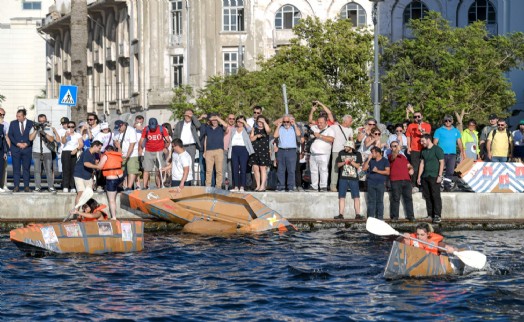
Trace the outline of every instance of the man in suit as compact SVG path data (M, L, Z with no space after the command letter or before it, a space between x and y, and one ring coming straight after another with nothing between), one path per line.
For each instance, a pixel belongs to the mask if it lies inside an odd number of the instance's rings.
M184 112L183 120L179 121L175 126L173 134L173 139L181 139L183 143L183 148L188 152L191 157L193 163L191 167L192 174L192 178L195 179L196 177L194 173L194 164L196 152L197 149L201 150L199 136L197 133L201 126L201 123L197 117L193 114L193 110L189 109Z
M30 168L32 156L32 142L29 137L29 133L33 127L34 123L26 118L27 113L25 109L19 109L16 114L16 119L10 123L8 135L11 145L11 151L13 168L14 186L13 192L20 192L19 184L20 186L21 167L22 165L22 172L24 183L24 192L30 192L29 184L30 178Z

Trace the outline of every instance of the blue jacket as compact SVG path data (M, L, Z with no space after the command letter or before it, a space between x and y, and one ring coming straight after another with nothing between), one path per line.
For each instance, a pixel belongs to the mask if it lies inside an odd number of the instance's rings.
M27 149L31 150L32 142L29 138L29 134L34 124L35 123L27 119L23 135L20 130L20 123L17 119L11 122L9 128L8 136L11 142L11 151L16 153L22 150L16 145L19 143L27 143L28 145Z

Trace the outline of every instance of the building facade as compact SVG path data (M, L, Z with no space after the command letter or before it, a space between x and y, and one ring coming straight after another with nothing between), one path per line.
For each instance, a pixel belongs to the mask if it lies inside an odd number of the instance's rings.
M88 110L109 116L117 114L156 110L155 115L167 120L171 114L165 109L170 105L173 88L185 84L199 89L211 75L235 73L239 67L256 70L258 57L267 58L275 54L279 47L287 45L293 36L291 28L306 16L315 16L322 20L339 18L350 19L355 26L372 28L372 3L368 0L332 0L328 1L310 0L202 0L198 1L184 0L90 0L88 4L88 23L89 37L87 46L88 60L87 70L89 87ZM455 26L464 26L472 21L485 20L491 33L496 34L524 30L524 23L517 12L524 12L524 0L386 0L379 5L379 32L395 41L411 35L405 25L409 19L422 17L427 9L438 11ZM71 68L69 24L70 16L70 0L57 0L40 30L48 35L47 64L46 84L48 96L52 98L57 97L59 84L71 84ZM515 110L524 110L524 85L522 72L513 72L508 75L512 81L518 100Z
M0 93L6 98L4 102L0 104L6 111L6 120L14 119L16 110L24 106L28 111L28 115L33 114L30 108L33 104L36 96L40 96L46 87L45 72L46 57L45 50L45 40L37 31L48 11L48 7L53 4L52 0L44 1L2 1L1 5L0 26Z

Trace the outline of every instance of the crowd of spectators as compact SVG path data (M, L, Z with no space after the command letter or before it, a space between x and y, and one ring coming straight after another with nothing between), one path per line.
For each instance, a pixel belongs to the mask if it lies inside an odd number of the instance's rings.
M8 123L4 121L5 111L0 107L0 192L7 192L6 172L7 156L11 154L13 167L13 192L20 192L22 182L24 192L30 192L30 164L34 163L35 192L43 191L42 174L44 170L48 192L55 192L55 171L62 175L60 190L66 193L77 193L77 199L87 186L106 191L114 199L118 189L127 190L169 186L179 190L195 184L225 189L235 192L272 190L283 193L304 191L327 192L339 192L339 213L334 219L344 219L346 192L350 191L356 219L363 219L360 209L360 191L367 191L367 216L383 219L385 191L390 191L390 217L399 220L399 203L403 201L406 219L414 220L412 194L422 191L430 218L435 222L440 221L442 207L439 192L455 190L454 171L458 161L467 158L495 162L505 162L524 157L524 120L520 122L518 129L510 133L504 120L493 114L489 115L489 123L478 133L476 120L470 119L462 132L455 127L453 117L447 114L442 120L442 125L434 131L421 113L408 106L406 122L386 126L369 117L361 127L354 127L352 115L344 115L337 119L326 105L314 100L307 122L299 122L289 113L271 122L264 114L262 106L254 106L250 118L231 113L222 117L214 113L197 116L191 108L185 111L182 119L172 126L168 123L160 124L155 117L146 119L139 114L131 125L119 119L112 125L101 121L95 113L89 113L86 120L77 124L66 117L61 118L61 128L50 127L45 114L38 115L36 123L27 119L25 109L16 112L16 119ZM112 171L117 159L102 156L116 154L121 160L122 173Z

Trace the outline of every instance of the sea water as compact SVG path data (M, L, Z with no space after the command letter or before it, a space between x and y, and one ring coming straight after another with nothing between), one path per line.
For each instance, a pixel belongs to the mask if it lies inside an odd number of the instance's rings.
M146 234L145 250L139 253L94 255L65 255L37 258L24 256L10 241L6 234L0 235L0 320L34 321L39 320L63 320L236 321L345 321L350 320L427 321L524 320L524 244L522 231L458 231L445 233L448 242L466 244L488 256L487 270L472 272L465 276L452 276L437 278L384 280L383 273L392 241L363 232L340 229L325 229L286 234L271 233L225 237L205 237L175 232Z

